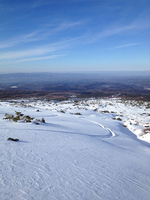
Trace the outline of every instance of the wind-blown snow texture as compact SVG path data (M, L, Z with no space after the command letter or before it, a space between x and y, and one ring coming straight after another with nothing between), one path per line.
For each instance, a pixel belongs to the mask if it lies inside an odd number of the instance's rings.
M150 118L148 104L137 105L133 105L133 101L122 102L121 100L113 99L86 100L59 102L33 101L29 100L23 101L16 101L15 103L7 102L0 102L0 200L51 200L126 200L148 200L150 197L150 163L149 124ZM5 113L11 114L15 115L15 110L35 118L32 123L26 123L21 121L13 122L3 119ZM38 122L41 124L35 125L34 120L45 118L46 123ZM20 142L7 141L8 137L18 138ZM148 141L146 142L138 139L137 136L141 139ZM123 126L124 122L128 127ZM146 133L143 129L147 129Z

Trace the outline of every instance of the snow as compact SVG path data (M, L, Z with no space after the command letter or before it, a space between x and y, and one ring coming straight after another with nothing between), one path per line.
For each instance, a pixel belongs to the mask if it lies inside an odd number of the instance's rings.
M0 198L2 200L50 200L111 200L122 200L126 199L135 200L148 200L150 192L150 162L149 158L150 136L149 131L144 134L145 126L148 131L150 122L148 103L137 104L135 101L125 101L113 98L111 99L92 99L70 100L61 102L34 100L34 99L3 102L0 102ZM26 123L22 120L15 122L3 119L6 112L14 116L16 111L35 118L31 123ZM47 123L34 124L35 120L41 120L43 117ZM18 138L20 142L7 141L9 137L14 138Z

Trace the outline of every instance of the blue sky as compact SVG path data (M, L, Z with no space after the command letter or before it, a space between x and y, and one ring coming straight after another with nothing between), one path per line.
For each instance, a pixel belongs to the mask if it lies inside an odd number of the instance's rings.
M59 72L92 71L122 71L127 70L131 71L146 70L150 70L150 0L62 0L0 0L0 73L21 72Z

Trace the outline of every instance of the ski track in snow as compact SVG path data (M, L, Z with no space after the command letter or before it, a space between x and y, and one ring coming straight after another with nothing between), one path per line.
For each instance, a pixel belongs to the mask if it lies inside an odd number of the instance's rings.
M113 137L117 136L111 129L106 127L99 123L94 121L89 121L91 122L98 125L102 128L109 131L110 134L105 137Z

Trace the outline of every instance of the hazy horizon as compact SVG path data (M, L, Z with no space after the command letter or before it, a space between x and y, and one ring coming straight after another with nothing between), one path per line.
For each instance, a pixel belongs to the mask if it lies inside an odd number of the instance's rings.
M46 71L36 72L37 71L33 72L0 72L0 76L2 74L98 74L96 73L101 74L102 72L102 74L106 73L107 74L112 73L113 75L116 74L125 74L130 76L139 74L140 75L148 75L150 72L150 70L136 70L138 71L130 70L126 70L122 71L116 70L117 71L113 70L115 71L111 70L107 71L102 70L104 71L61 71L57 72L53 71L49 71L45 72ZM130 71L130 75L129 73Z

